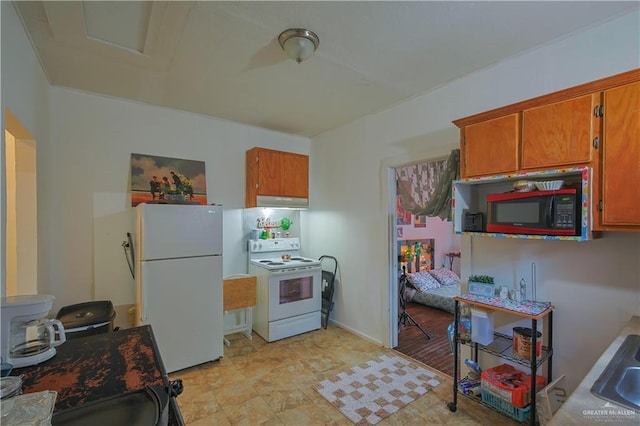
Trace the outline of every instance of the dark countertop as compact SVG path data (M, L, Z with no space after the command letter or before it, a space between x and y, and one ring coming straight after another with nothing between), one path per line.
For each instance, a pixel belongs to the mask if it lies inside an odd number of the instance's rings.
M23 375L23 393L53 390L58 392L54 411L75 407L102 398L142 389L147 386L156 385L167 387L170 382L158 350L151 326L147 325L138 327L69 340L56 348L57 353L54 357L37 365L12 370L12 376ZM169 425L184 425L176 399L170 398Z

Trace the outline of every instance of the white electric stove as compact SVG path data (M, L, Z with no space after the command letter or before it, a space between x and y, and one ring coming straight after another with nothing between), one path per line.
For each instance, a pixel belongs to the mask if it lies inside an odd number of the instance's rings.
M257 277L257 304L254 311L253 324L254 331L269 342L321 328L321 266L319 260L300 256L300 238L278 238L280 239L249 240L249 273Z

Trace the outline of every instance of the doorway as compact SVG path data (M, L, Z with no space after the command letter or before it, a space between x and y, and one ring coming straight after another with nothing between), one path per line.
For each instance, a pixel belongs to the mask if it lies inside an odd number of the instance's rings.
M2 289L2 296L10 296L30 294L37 294L37 273L38 269L37 254L37 195L36 142L33 137L17 119L9 109L5 109L5 142L4 163L6 182L6 222L4 232L5 255L4 260L6 267L6 287Z
M395 328L395 336L392 336L393 348L404 354L448 375L452 375L453 359L449 344L447 328L453 321L452 313L428 302L429 298L418 297L413 301L416 290L411 289L403 294L406 303L403 308L400 292L400 278L404 272L409 273L429 274L434 271L442 268L453 271L459 276L459 262L452 262L451 253L460 251L460 237L453 232L453 225L450 221L415 213L415 208L411 211L403 205L398 180L404 176L400 169L408 166L398 166L389 168L388 188L390 193L389 199L394 200L395 207L389 212L393 222L390 231L389 245L392 256L392 281L390 285L391 292L390 307L391 316L390 320ZM420 327L413 325L411 321L398 322L398 316L404 309ZM428 338L420 329L427 331ZM423 161L443 161L439 159ZM397 305L397 310L392 312Z

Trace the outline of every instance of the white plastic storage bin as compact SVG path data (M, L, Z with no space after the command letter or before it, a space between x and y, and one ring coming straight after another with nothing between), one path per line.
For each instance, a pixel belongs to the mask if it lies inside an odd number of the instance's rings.
M472 341L473 341L486 346L493 342L494 338L494 331L493 312L473 307L471 308L471 329Z

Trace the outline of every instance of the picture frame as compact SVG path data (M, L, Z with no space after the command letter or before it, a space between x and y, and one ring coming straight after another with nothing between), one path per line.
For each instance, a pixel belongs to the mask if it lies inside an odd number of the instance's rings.
M130 161L130 182L131 202L132 208L141 203L172 204L207 204L205 161L183 159L136 153L132 153Z

